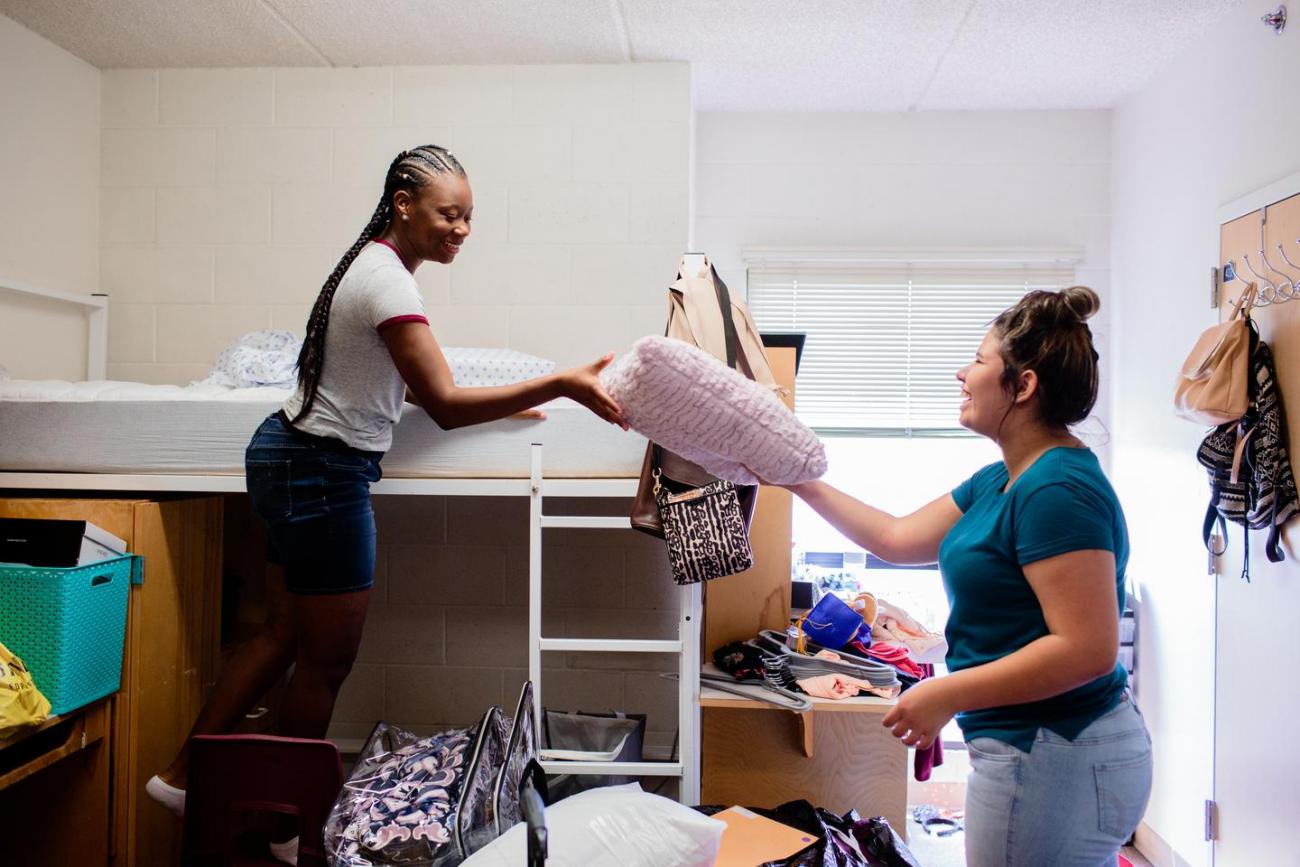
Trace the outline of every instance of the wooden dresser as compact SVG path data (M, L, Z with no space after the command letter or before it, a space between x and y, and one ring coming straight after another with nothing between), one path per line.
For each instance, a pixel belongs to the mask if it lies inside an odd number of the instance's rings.
M130 589L121 689L113 697L72 713L50 728L54 734L30 733L20 743L0 741L0 811L12 829L31 829L32 833L11 834L9 846L21 846L22 857L12 863L33 867L64 867L71 864L165 867L179 863L181 822L147 797L143 787L151 775L165 767L183 740L218 672L220 651L221 573L223 504L220 496L180 496L164 498L127 498L119 495L113 498L0 497L0 517L85 518L126 541L130 551L144 557L144 583ZM15 766L5 772L4 754L16 754Z

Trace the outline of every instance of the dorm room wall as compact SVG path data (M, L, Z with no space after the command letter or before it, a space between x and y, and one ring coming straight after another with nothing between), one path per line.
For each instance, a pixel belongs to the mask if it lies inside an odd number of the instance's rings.
M402 148L432 141L452 148L466 167L475 191L475 235L452 268L426 264L418 273L435 331L445 345L507 346L570 364L585 362L663 328L666 283L687 239L691 104L689 67L683 63L627 65L109 70L104 72L102 154L103 173L102 286L111 296L109 375L122 379L181 383L204 376L225 342L245 331L270 327L300 330L321 283L373 213L389 161Z
M1219 317L1209 306L1210 272L1219 256L1219 207L1300 170L1300 116L1295 111L1295 82L1300 81L1300 36L1294 25L1278 38L1259 22L1262 7L1248 5L1230 10L1219 26L1191 45L1115 110L1113 125L1114 276L1116 377L1114 385L1114 477L1127 510L1133 538L1132 574L1139 587L1138 697L1157 748L1155 788L1139 842L1155 864L1211 864L1211 848L1204 840L1203 802L1213 796L1214 695L1215 582L1235 581L1242 548L1237 527L1219 578L1209 577L1199 531L1208 496L1207 477L1194 458L1205 428L1175 418L1170 407L1174 377L1197 335ZM1224 673L1242 686L1216 701L1253 704L1259 728L1236 733L1268 749L1252 797L1219 807L1241 817L1230 823L1224 811L1223 833L1252 838L1234 841L1269 855L1262 860L1217 857L1218 864L1285 862L1300 844L1300 830L1295 821L1295 777L1300 751L1288 733L1296 720L1278 712L1294 691L1289 674L1295 663L1293 613L1300 605L1300 574L1291 549L1286 564L1255 563L1256 581L1280 582L1292 602L1276 612L1289 622L1279 634L1256 623L1219 622L1218 640L1250 643L1258 672ZM1287 767L1286 785L1268 781Z
M0 192L0 282L16 281L39 287L86 294L98 291L99 111L100 71L8 18L0 14ZM0 292L0 362L14 378L84 378L86 367L86 315L60 302Z
M1106 408L1111 366L1107 349L1111 308L1109 289L1109 113L1104 111L966 111L899 113L700 113L697 119L693 235L698 248L709 252L730 286L745 286L741 248L751 245L865 247L912 246L1078 246L1085 252L1076 279L1100 292L1103 307L1092 323L1102 361L1102 390L1089 440L1106 458L1109 419Z
M176 383L203 376L225 342L248 330L271 327L300 331L320 284L372 214L389 161L401 149L429 141L451 147L467 169L475 190L475 233L453 267L426 264L417 272L436 335L444 345L508 346L569 364L585 362L663 328L667 285L687 240L691 100L689 70L685 64L442 68L109 70L104 73L102 285L111 293L110 377ZM334 738L362 738L380 718L425 732L473 720L491 704L511 704L527 674L527 501L520 498L376 497L379 545L376 587L357 665L341 692L330 732ZM628 531L546 531L546 634L599 637L672 637L677 599L661 543ZM549 707L650 712L650 741L667 748L676 725L674 684L657 676L674 665L672 658L548 654L544 693Z

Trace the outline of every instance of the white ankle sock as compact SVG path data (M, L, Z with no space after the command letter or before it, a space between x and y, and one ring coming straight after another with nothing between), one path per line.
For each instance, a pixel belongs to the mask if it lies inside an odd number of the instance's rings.
M289 840L281 843L277 843L272 840L269 844L270 851L273 857L286 864L296 867L297 863L299 844L299 838L296 836Z
M146 791L149 796L178 816L183 817L185 810L186 793L184 789L177 788L165 782L159 776L155 775L146 783Z

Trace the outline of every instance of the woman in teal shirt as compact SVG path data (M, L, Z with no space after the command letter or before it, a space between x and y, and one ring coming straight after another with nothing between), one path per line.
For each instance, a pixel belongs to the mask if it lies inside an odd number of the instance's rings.
M1150 793L1152 766L1150 736L1127 690L1127 674L1117 662L1118 626L1123 605L1128 539L1123 511L1096 458L1068 429L1088 416L1098 396L1097 356L1086 321L1100 307L1097 295L1083 286L1058 292L1032 291L995 320L971 363L957 373L963 396L959 423L999 444L1003 458L909 516L893 517L818 481L790 488L851 540L885 560L900 564L939 564L952 610L946 628L949 675L913 686L883 720L908 746L927 747L955 714L967 743L972 766L966 813L968 867L1110 865L1141 819Z

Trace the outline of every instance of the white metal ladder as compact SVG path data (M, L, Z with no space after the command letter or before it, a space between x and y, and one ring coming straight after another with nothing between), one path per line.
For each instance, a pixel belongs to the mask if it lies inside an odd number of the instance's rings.
M670 762L615 762L547 761L541 763L546 773L601 774L636 776L671 776L680 778L679 801L692 806L700 801L699 747L700 737L699 682L700 665L699 634L701 619L701 584L681 586L677 640L642 640L570 638L547 638L542 636L542 530L552 528L631 529L628 517L552 516L543 514L542 444L533 443L531 453L529 567L529 676L532 683L539 745L542 741L542 653L557 651L579 652L678 653L678 760ZM565 496L583 496L581 486L568 486ZM615 495L628 496L626 488Z

